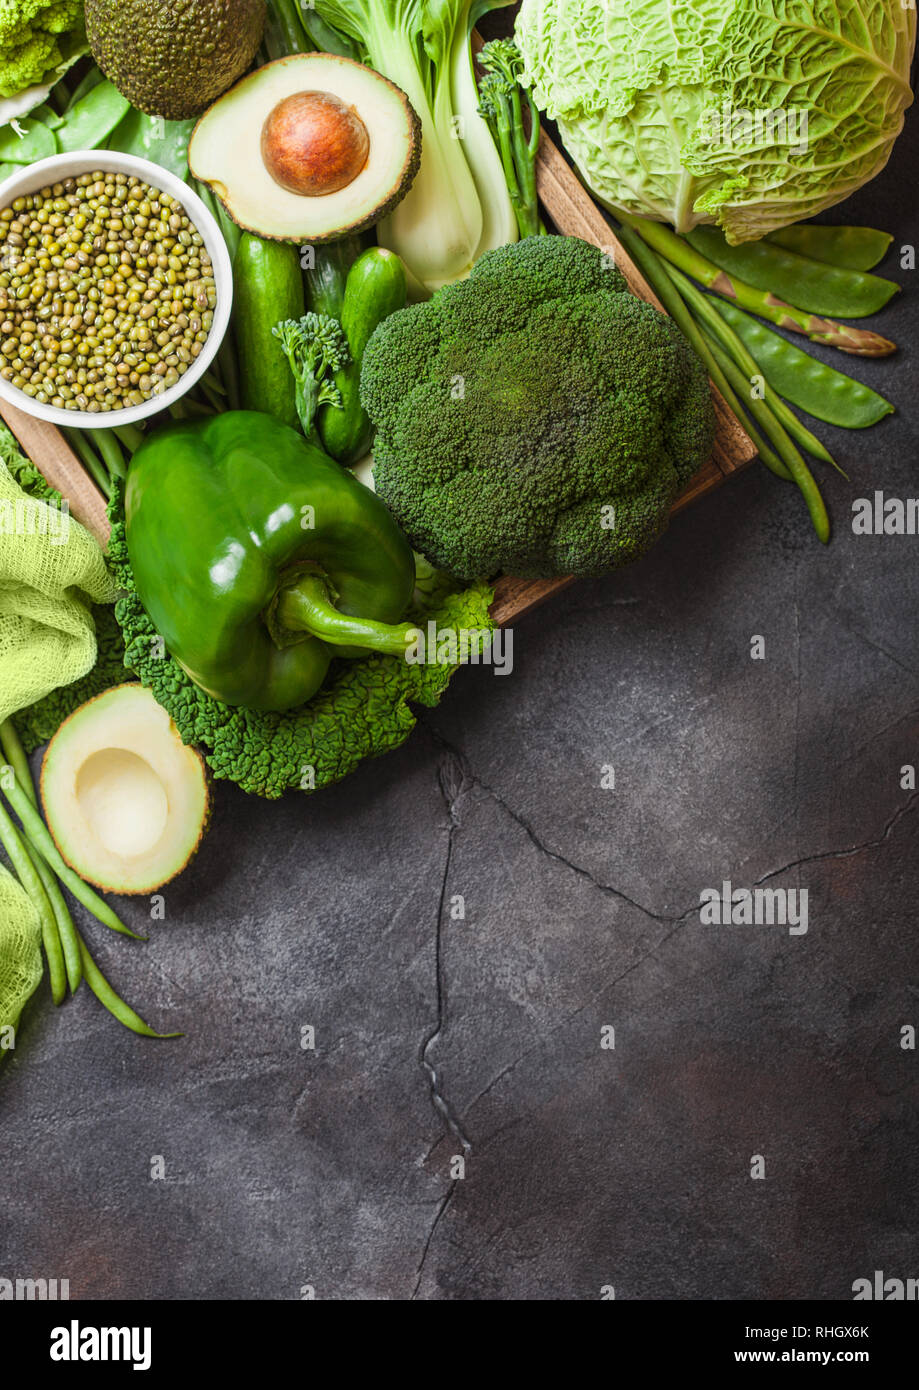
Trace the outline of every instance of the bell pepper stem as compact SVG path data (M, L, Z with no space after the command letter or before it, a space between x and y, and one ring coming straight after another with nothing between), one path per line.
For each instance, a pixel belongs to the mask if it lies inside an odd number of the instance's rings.
M308 574L279 593L276 616L279 626L289 631L306 632L331 645L365 647L383 654L403 656L417 639L419 630L415 625L407 623L391 625L342 613L331 601L328 588L321 576Z

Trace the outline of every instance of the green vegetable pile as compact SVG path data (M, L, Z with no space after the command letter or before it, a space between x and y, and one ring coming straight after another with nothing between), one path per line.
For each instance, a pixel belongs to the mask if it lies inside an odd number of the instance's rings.
M393 656L373 656L342 664L319 694L299 709L286 714L227 706L203 692L173 659L159 656L158 633L137 596L125 536L120 486L112 506L113 531L107 555L117 584L126 591L115 608L126 641L125 662L171 716L185 742L201 746L216 778L234 780L244 791L275 799L288 790L312 791L345 778L365 760L401 746L417 723L410 705L436 706L457 667L448 663L412 664ZM439 584L431 591L417 592L405 617L420 625L433 621L438 629L491 632L488 610L494 591L484 583L460 592Z

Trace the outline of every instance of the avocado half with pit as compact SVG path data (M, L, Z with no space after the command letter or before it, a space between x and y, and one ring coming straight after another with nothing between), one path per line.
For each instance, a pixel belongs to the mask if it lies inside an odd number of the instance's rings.
M265 239L318 244L369 228L392 210L407 192L420 164L421 124L405 93L380 74L352 60L329 54L296 54L272 62L245 77L210 107L195 127L189 146L190 171L214 190L235 223Z
M209 812L208 780L204 764L198 752L183 745L173 722L148 689L136 683L114 687L78 708L60 727L45 752L41 778L41 793L46 822L64 859L81 877L106 891L121 894L150 894L180 873L195 853L206 828Z

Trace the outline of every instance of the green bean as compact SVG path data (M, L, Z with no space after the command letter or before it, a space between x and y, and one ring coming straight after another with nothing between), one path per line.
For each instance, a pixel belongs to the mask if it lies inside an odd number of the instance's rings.
M804 460L782 427L762 400L750 398L750 410L769 437L794 478L805 500L817 537L825 544L830 540L830 524L824 501L817 485ZM742 372L714 338L708 338L712 351L724 371L740 393L747 383Z
M68 981L72 994L79 986L82 976L79 948L72 918L55 876L40 854L26 837L21 837L43 886L56 920L63 953ZM0 745L18 785L23 789L33 805L37 807L38 799L28 761L12 719L7 719L0 727Z
M792 481L792 475L779 457L770 447L751 423L738 398L714 357L698 326L692 317L663 263L636 233L626 226L620 226L617 233L621 241L656 293L661 303L674 320L707 369L711 379L738 420L747 431L763 463L777 476L786 481Z
M33 804L37 806L37 799L29 766L23 747L11 718L7 718L0 726L0 745L7 762L12 769L16 780L26 791Z
M23 888L33 903L40 919L42 940L48 965L52 996L55 1004L60 1005L66 996L67 976L62 945L57 921L34 864L27 853L19 833L0 799L0 841Z
M752 242L730 247L719 228L701 225L686 234L686 239L693 248L728 274L795 307L813 313L856 319L877 313L899 289L898 285L887 279L826 264L767 242Z
M103 462L112 478L124 479L128 475L120 443L111 429L94 430L94 441L102 457Z
M8 790L6 794L29 838L67 888L97 919L112 930L136 939L144 940L125 925L106 902L94 892L62 858L54 841L37 810L31 803L25 793L16 786Z
M723 299L713 301L718 312L736 332L756 361L769 384L782 396L815 417L842 428L857 429L869 427L894 410L894 406L882 396L862 383L812 357L757 320Z
M80 938L80 943L83 974L89 987L103 1006L124 1026L137 1034L147 1037L160 1039L182 1037L180 1032L162 1034L155 1031L132 1009L118 996L93 959L84 941Z
M865 272L872 270L884 257L893 239L891 235L868 227L852 226L828 226L811 223L800 223L766 235L766 241L803 256L841 268Z
M756 362L732 327L720 316L714 303L699 291L686 276L674 268L669 273L697 318L716 336L747 378L748 392L755 378L762 377ZM811 455L837 468L834 458L819 439L801 423L787 405L766 382L763 397L775 417L793 439Z
M108 501L111 497L111 480L88 440L82 431L69 427L63 427L63 433L96 484Z
M112 426L112 432L131 456L139 448L145 437L143 430L135 425L128 424Z

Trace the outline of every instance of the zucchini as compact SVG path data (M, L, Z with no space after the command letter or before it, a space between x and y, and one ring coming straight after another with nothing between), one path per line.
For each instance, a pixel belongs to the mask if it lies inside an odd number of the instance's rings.
M326 405L319 412L318 427L325 451L345 466L358 462L369 451L373 429L361 405L359 392L362 360L367 344L376 326L406 304L406 279L404 267L398 255L384 248L373 247L362 254L354 263L347 277L340 319L350 349L351 359L347 367L334 373L334 381L341 394L342 406Z
M265 412L293 428L298 428L295 384L283 351L271 330L285 319L300 319L305 312L304 291L298 250L294 246L263 239L248 233L241 238L234 260L235 327L241 380L241 401L243 408Z
M347 277L352 266L361 253L361 243L358 235L351 235L337 242L312 248L315 259L315 265L305 267L304 277L308 309L318 314L328 315L340 321Z

